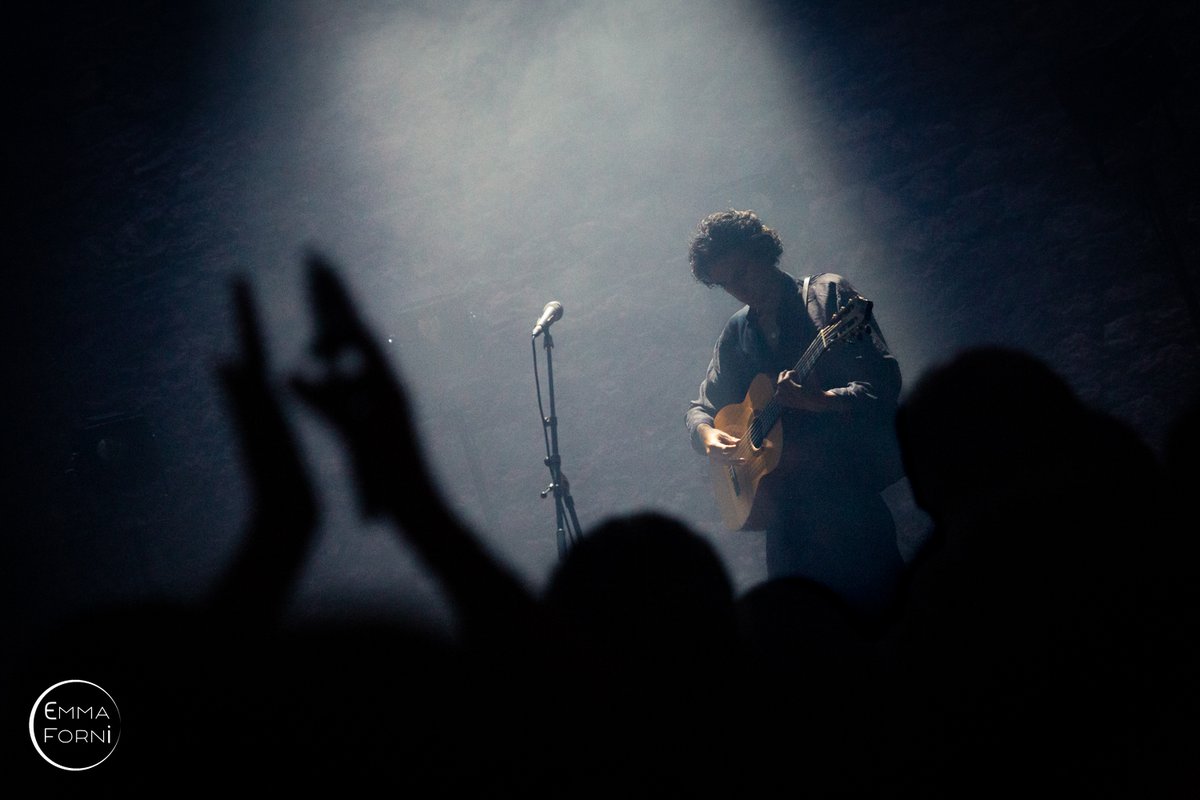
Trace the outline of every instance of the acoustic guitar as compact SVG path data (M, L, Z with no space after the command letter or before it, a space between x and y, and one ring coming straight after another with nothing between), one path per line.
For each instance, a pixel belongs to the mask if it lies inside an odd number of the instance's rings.
M776 378L760 372L752 381L743 401L725 406L715 414L713 426L741 439L733 455L746 459L742 464L733 465L709 461L714 494L723 523L728 530L751 530L764 528L764 502L757 502L761 481L779 465L782 452L782 408L775 395ZM796 383L803 384L823 354L836 343L861 336L869 319L873 303L858 294L846 300L827 326L821 328L793 368Z

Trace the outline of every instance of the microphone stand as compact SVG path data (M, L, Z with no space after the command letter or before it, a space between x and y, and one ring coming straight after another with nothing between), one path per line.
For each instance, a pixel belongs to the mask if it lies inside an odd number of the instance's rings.
M551 483L539 494L543 500L552 493L555 501L556 523L556 540L560 559L564 557L570 546L574 545L582 535L568 481L561 469L561 458L558 448L557 421L555 402L552 359L553 342L548 325L543 332L546 355L550 412L548 417L543 411L540 384L537 380L537 363L536 342L532 342L534 362L535 385L537 386L539 411L542 415L543 430L547 455L544 462L550 471Z

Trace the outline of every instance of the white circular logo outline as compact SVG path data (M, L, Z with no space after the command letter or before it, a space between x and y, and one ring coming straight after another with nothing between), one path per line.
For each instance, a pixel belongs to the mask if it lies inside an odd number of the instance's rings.
M55 684L44 691L34 703L29 720L29 730L31 739L39 755L48 763L57 768L69 771L85 771L93 768L104 762L115 750L120 738L120 729L117 733L117 741L113 743L108 753L99 761L89 766L76 768L60 765L45 754L38 743L35 728L35 721L38 709L45 697L56 688L71 683L80 683L92 686L104 693L112 703L119 719L120 715L119 708L111 694L97 684L81 679L68 679Z

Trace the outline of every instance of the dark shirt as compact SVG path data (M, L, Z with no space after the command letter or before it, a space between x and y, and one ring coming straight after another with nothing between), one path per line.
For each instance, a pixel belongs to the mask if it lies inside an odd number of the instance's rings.
M862 336L833 343L819 359L805 382L845 398L841 412L818 413L784 409L783 420L785 465L792 481L816 480L826 490L838 486L881 489L900 477L894 453L894 415L901 387L900 369L872 317ZM790 277L778 312L779 336L777 346L770 346L753 311L744 306L730 318L718 340L705 379L686 413L686 423L694 448L704 452L697 428L703 423L711 425L716 411L727 405L742 402L755 374L766 373L773 381L780 371L793 368L820 328L826 327L856 290L840 275L825 273L814 276L809 282L807 304L802 297L803 281Z

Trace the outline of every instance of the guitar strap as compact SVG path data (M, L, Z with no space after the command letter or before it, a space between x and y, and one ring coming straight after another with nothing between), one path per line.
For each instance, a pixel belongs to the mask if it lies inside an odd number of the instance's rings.
M805 309L807 309L808 296L809 292L809 286L812 276L806 276L803 283L802 294Z

